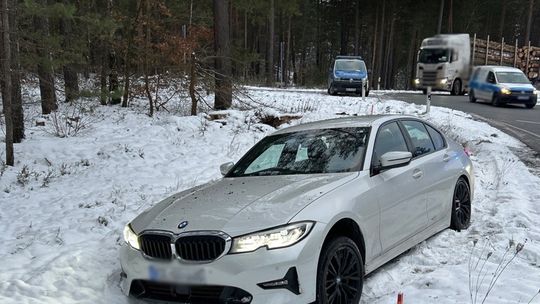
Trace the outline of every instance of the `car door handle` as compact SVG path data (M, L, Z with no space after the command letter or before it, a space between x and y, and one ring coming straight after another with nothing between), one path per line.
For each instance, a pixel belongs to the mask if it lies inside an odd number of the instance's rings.
M413 172L413 178L418 179L422 177L423 176L423 172L419 169L415 169Z
M448 154L444 154L443 159L444 162L448 162L450 160L450 156Z

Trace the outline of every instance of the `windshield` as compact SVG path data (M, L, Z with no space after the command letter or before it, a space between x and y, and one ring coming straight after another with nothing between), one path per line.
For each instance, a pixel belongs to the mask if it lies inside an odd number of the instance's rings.
M364 156L365 147L368 136L369 128L336 128L304 131L268 136L255 145L238 163L227 177L278 175L348 172L359 169Z
M353 59L340 59L335 61L335 70L348 71L365 71L366 69L365 63L361 60Z
M496 72L496 75L499 83L514 83L529 84L530 82L526 76L521 72Z
M448 62L450 53L448 49L421 49L420 51L419 58L419 62L422 63L437 63Z

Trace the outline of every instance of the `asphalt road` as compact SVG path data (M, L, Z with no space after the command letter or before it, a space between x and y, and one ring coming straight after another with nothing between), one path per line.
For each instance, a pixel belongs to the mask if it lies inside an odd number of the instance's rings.
M495 107L490 104L479 101L475 103L469 102L468 96L454 96L434 93L432 96L431 105L445 107L465 112L487 122L493 126L517 138L523 142L536 152L535 158L540 158L540 102L534 109L527 109L522 105L507 105L500 107ZM422 105L426 105L426 96L419 93L386 93L383 98L391 98Z

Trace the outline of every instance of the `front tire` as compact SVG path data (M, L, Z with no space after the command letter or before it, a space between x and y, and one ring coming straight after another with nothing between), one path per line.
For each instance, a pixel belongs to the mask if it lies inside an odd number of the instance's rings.
M498 107L501 105L499 99L498 95L497 94L493 94L492 100L491 103L493 106Z
M457 182L454 191L452 202L451 223L450 228L459 232L459 231L467 229L469 227L471 218L471 204L470 189L469 185L466 180L462 177L460 177Z
M535 107L536 103L537 102L533 103L529 103L525 105L527 109L531 109Z
M461 94L462 90L461 80L460 79L456 79L453 84L452 86L451 95L455 95L456 96Z
M337 95L337 94L334 88L333 89L333 85L329 85L331 86L328 88L328 94L333 96Z
M363 285L364 265L362 257L357 245L349 237L337 237L326 243L323 247L319 261L317 273L317 304L339 304L359 303L361 297Z

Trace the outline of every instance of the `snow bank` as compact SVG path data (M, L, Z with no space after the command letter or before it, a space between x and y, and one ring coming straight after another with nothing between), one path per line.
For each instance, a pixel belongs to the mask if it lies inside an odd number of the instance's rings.
M3 232L0 238L0 303L127 303L119 288L120 268L117 255L123 226L139 213L171 194L220 177L218 166L223 162L235 161L255 143L275 129L257 122L256 111L230 111L225 123L208 121L205 115L180 117L161 111L152 119L136 108L95 107L90 115L95 121L75 137L57 138L50 131L51 118L46 118L46 127L28 127L27 140L16 146L16 167L0 167L0 228ZM432 113L424 117L439 126L457 140L468 145L473 154L477 184L471 229L460 233L447 230L422 243L370 275L365 283L363 303L393 303L399 290L405 293L405 303L469 303L469 260L492 253L484 268L489 272L494 271L510 241L527 242L523 250L500 277L487 302L492 303L527 302L540 289L540 235L539 222L540 182L510 150L524 148L521 143L484 123L476 121L466 114L432 106ZM303 118L290 124L355 114L399 113L421 115L423 107L393 100L384 100L381 95L368 98L364 104L359 97L324 95L301 91L269 90L258 88L248 90L253 100L267 106L263 113L304 113ZM26 110L31 126L39 118L37 105L30 105ZM486 279L479 284L479 297L484 295L491 277L488 272ZM242 107L254 101L247 99L235 102ZM475 251L470 255L475 242Z

